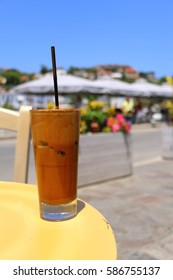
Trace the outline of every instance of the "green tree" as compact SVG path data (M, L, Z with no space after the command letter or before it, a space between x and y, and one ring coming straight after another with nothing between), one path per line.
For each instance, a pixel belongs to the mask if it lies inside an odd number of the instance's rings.
M42 65L40 71L41 74L45 74L49 72L50 72L50 68L49 70L45 65Z
M167 83L166 82L166 77L161 77L159 80L159 84Z
M6 70L8 71L3 72L3 76L7 79L6 86L8 88L12 86L14 86L20 84L21 80L21 75L22 75L18 70L12 69L10 70Z
M73 66L69 68L67 72L69 74L73 74L74 72L79 70L79 68L75 67L74 68Z

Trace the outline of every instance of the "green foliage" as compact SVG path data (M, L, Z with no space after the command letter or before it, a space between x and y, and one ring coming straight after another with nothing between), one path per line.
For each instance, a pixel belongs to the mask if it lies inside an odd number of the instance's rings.
M33 80L34 76L34 73L29 73L31 74L25 74L27 75L29 80Z
M41 65L40 73L43 74L45 74L51 71L51 70L46 67L45 65Z
M16 110L12 107L14 106L8 105L8 103L6 103L1 107L5 109Z
M88 96L87 97L89 102L96 100L97 100L95 96L96 95L90 95Z
M21 73L19 71L11 69L12 70L9 70L2 73L4 74L2 74L7 80L6 84L9 86L14 86L20 84L21 78Z
M161 79L160 77L159 83L160 85L167 82L166 79L166 77L162 77Z
M68 74L72 74L76 71L80 70L80 68L75 67L71 66L67 72Z
M1 76L5 78L6 78L6 82L7 83L3 84L3 88L7 90L8 90L12 87L22 83L23 82L30 80L33 80L35 74L33 73L24 73L19 71L15 69L9 69L11 70L1 71Z
M104 127L107 116L104 110L105 104L106 103L100 102L101 101L95 99L95 100L89 102L87 106L85 108L81 108L81 114L82 128L83 126L82 132L85 132L90 131L90 126L92 121L94 120L98 123L101 130L102 130L103 126Z
M106 116L104 112L101 110L89 110L86 115L85 118L86 123L87 123L89 126L91 122L93 119L97 119L96 120L101 127L103 125L105 120L106 120Z
M89 73L97 74L97 73L96 69L92 68L84 68L85 71Z

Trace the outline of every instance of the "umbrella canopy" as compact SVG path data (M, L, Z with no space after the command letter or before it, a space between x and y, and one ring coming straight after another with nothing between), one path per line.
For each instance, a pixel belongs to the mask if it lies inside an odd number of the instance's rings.
M81 92L88 93L105 93L105 90L102 88L94 85L93 81L88 80L70 75L59 75L58 78L58 90L60 94L83 93ZM54 90L53 77L51 73L50 73L48 74L47 74L43 77L39 79L27 82L14 87L10 90L10 93L21 94L33 94L31 95L37 94L39 95L54 94Z
M166 83L160 86L160 91L158 92L158 96L172 98L173 96L173 87L170 85Z
M155 97L159 91L159 86L145 82L146 83L139 83L137 82L130 85L130 86L134 96L150 97L154 95Z
M102 91L104 88L105 93L118 96L117 95L121 96L128 95L132 95L133 93L132 88L131 90L130 84L126 83L122 81L116 80L97 80L93 82L96 87L98 87L102 88Z
M161 86L154 84L148 83L147 81L143 81L139 80L139 81L132 84L117 80L97 80L93 81L71 75L66 74L62 75L58 75L58 90L60 95L71 94L89 93L90 94L100 94L120 96L131 96L136 97L134 96L145 97L165 97L169 98L173 97L173 87L167 84ZM39 79L27 82L14 87L8 92L16 94L35 95L54 95L54 90L53 77L52 73L48 73Z
M149 83L146 81L141 81L143 82L138 81L130 85L131 91L133 92L132 96L147 97L172 97L173 95L173 91L171 87L172 86L166 85L158 85L150 83Z

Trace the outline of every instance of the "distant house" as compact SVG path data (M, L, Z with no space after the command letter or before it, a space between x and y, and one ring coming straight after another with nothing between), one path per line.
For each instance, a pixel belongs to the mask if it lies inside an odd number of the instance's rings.
M121 79L123 75L127 78L132 79L137 79L139 78L139 74L135 69L130 66L121 65L117 64L106 64L108 65L103 65L95 66L94 69L96 69L98 78L106 79L110 78L111 79Z
M112 76L111 76L113 72L111 70L107 70L102 68L100 69L98 69L97 72L97 78L100 79L112 79Z
M129 66L124 66L123 73L124 71L124 75L126 78L133 79L138 79L139 77L139 73L133 68Z
M121 72L113 72L111 75L112 78L115 79L121 79L122 77L123 76Z
M157 82L157 80L155 76L155 73L153 72L150 72L146 73L146 75L149 81L153 82Z
M77 69L79 70L75 70L73 73L73 75L83 78L90 79L90 80L94 80L96 79L96 75L95 73L88 70L87 72L87 69Z
M79 70L75 70L73 73L73 75L84 78L88 78L88 72L87 71L82 69L77 69Z
M20 78L21 82L25 82L29 81L29 76L25 74L23 74L23 76L22 74Z

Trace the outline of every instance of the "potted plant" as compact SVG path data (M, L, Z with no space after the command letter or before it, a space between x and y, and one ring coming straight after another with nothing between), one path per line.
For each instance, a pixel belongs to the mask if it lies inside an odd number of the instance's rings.
M87 107L81 109L81 125L80 129L81 133L80 138L79 157L79 161L78 184L80 186L106 180L120 177L130 175L132 174L131 146L130 127L129 123L124 119L123 115L117 111L115 115L115 108L105 108L105 105L99 102L90 103Z

